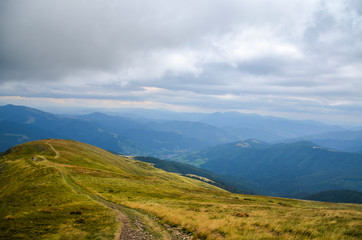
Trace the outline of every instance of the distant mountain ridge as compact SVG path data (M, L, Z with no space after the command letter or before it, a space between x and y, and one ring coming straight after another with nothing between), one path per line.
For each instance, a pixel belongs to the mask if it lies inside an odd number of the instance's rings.
M175 158L173 160L195 165L218 174L227 176L234 181L256 183L253 188L262 192L262 194L289 197L302 197L314 193L326 190L335 189L345 189L358 191L362 191L362 154L341 152L331 149L321 147L313 143L305 141L286 144L275 144L273 145L253 140L249 140L215 146L202 151Z
M312 121L304 121L292 120L274 117L265 117L255 114L243 114L236 112L226 112L224 113L215 113L205 116L201 121L205 122L209 124L227 129L229 133L233 133L238 135L238 139L245 139L243 140L254 138L269 142L271 142L295 137L321 133L332 131L345 130L338 126L331 126Z
M286 140L283 142L292 142L304 140L313 142L319 145L335 149L340 151L353 152L362 152L362 130L349 131L345 130L346 131L328 132L310 136L306 136L301 138Z
M0 107L0 151L4 151L9 147L23 142L48 138L57 138L72 139L95 145L102 148L127 155L140 155L157 157L166 159L220 144L251 138L260 139L264 141L271 141L294 137L302 137L308 134L319 134L331 131L342 130L338 127L309 121L298 121L269 117L263 117L258 115L242 114L234 112L207 114L190 114L174 113L174 117L180 117L172 120L162 120L142 118L135 118L104 114L99 112L78 116L66 116L54 114L23 106L8 105ZM157 112L150 110L149 115L155 117Z
M124 115L135 118L142 118L147 119L148 117L153 120L172 121L176 120L180 121L199 122L205 123L221 129L234 138L228 141L244 140L253 138L268 142L281 141L285 139L317 134L334 131L344 131L345 129L339 126L333 126L314 121L306 120L308 121L293 120L267 116L263 116L256 114L247 114L236 112L217 112L209 114L207 113L181 113L152 110L139 110L137 114L123 113Z
M61 138L71 139L84 142L117 152L130 155L142 155L165 156L169 154L191 150L195 150L207 146L207 144L195 138L187 137L171 132L166 132L153 130L133 120L119 117L114 117L98 113L77 117L66 117L48 113L22 106L7 105L0 108L0 120L7 121L8 126L10 121L16 124L28 134L21 139L13 139L10 134L22 134L17 132L8 132L11 128L3 126L0 133L2 137L1 147L1 151L5 151L10 146L28 141L54 137ZM34 129L35 127L39 133L45 133L39 135L30 129Z
M24 124L8 121L3 119L0 123L0 145L1 147L0 152L4 151L13 146L17 144L29 141L38 139L53 138L59 138L60 136L56 134L35 126L23 123Z

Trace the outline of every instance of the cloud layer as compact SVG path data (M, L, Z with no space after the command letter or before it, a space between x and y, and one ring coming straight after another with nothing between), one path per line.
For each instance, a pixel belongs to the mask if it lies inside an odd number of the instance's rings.
M109 99L128 102L152 102L169 106L181 106L185 109L236 110L276 115L280 114L300 116L324 113L333 117L362 119L362 5L359 0L314 1L265 0L253 1L227 0L172 1L168 0L143 1L113 0L109 1L93 0L3 0L0 4L0 96L11 96L83 99Z

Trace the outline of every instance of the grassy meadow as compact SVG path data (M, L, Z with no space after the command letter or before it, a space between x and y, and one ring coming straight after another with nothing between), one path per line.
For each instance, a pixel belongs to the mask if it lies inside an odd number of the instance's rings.
M354 204L337 204L268 197L233 194L203 182L154 168L150 164L136 161L129 158L117 156L93 146L73 141L52 139L26 143L13 148L0 158L0 239L116 239L123 224L117 216L114 206L129 217L136 217L153 239L176 239L165 226L180 227L184 232L192 233L194 239L362 239L362 206Z

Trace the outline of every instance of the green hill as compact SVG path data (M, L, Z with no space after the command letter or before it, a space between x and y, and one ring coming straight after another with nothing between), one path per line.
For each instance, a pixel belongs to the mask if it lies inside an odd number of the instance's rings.
M233 194L209 184L155 168L149 164L118 156L93 146L75 141L50 139L26 143L9 149L0 159L0 239L190 239L192 235L196 239L361 239L362 235L361 228L362 205L344 204L335 204L268 197Z
M262 194L286 197L303 197L309 194L332 189L362 191L362 155L358 153L348 153L320 147L313 143L304 141L286 144L277 144L271 145L253 140L249 140L215 146L202 151L181 157L175 160L194 164L215 173L228 176L231 180L247 183L247 182L256 183L252 188L260 191Z
M229 180L209 171L195 167L191 165L172 161L163 160L151 157L145 157L139 156L133 158L136 160L151 163L154 167L162 169L168 172L180 173L184 176L195 178L208 183L229 191L234 193L255 194L253 190L245 186L229 181Z

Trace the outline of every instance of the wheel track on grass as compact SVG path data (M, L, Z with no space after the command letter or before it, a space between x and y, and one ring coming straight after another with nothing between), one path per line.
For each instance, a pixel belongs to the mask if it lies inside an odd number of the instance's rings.
M146 227L135 215L131 215L133 222L123 213L119 210L121 209L124 211L132 211L139 214L137 211L109 201L103 198L98 195L86 192L82 186L78 184L72 179L64 168L59 164L54 163L50 161L43 156L39 155L36 156L41 158L49 165L57 170L60 174L64 182L69 186L76 192L84 195L110 209L117 214L117 219L121 226L118 227L115 235L114 240L155 240L156 238L146 230L145 231ZM166 226L167 232L163 232L162 239L183 240L192 239L192 236L190 234L186 234L177 228L174 229ZM54 158L60 158L60 153L54 147L50 142L52 141L49 140L45 143L52 149L55 154ZM155 222L154 222L156 225L161 225Z
M47 140L46 143L54 152L56 154L54 158L56 158L56 159L60 158L60 154L59 151L58 151L53 147L54 146L49 143L53 140L51 139L49 140Z
M141 229L136 229L132 228L132 224L128 217L119 210L119 206L96 195L90 194L91 193L86 193L80 185L74 182L67 173L65 169L60 164L56 164L50 161L43 156L36 155L46 161L46 163L57 170L60 174L64 182L73 189L77 193L85 195L91 199L110 209L117 214L117 220L120 224L115 235L114 240L123 240L138 239L140 240L155 239L151 237L145 237L148 235ZM60 153L54 147L50 142L52 140L48 140L46 143L52 150L55 154L54 158L59 159L60 157Z

